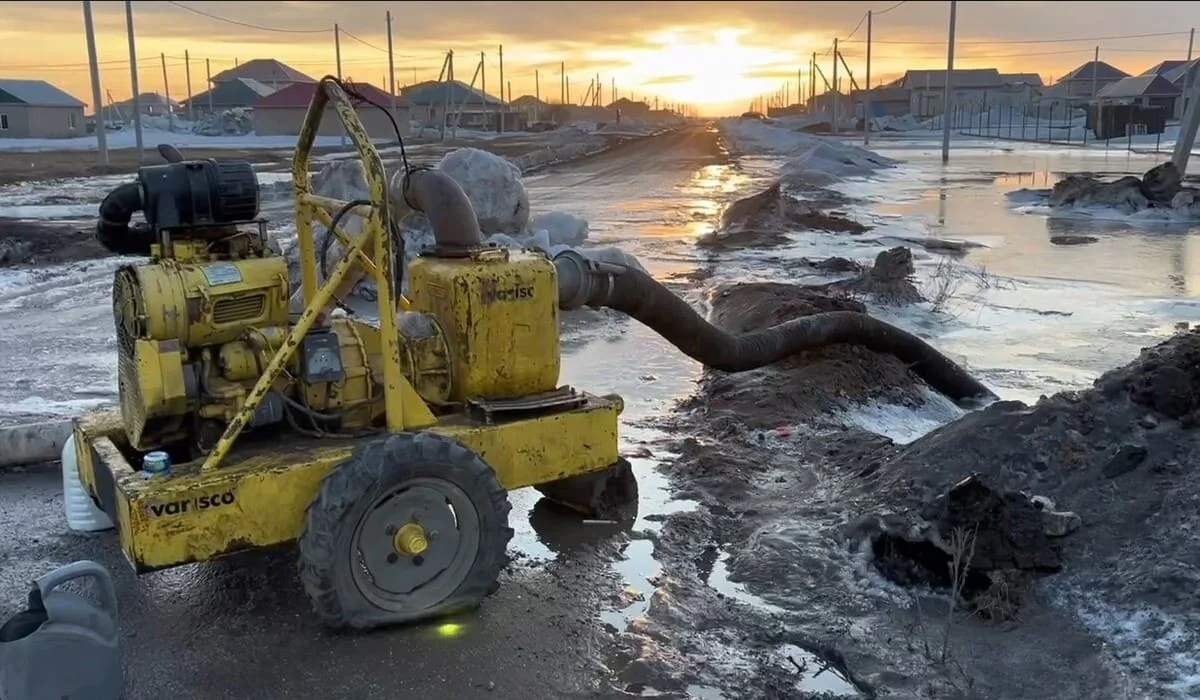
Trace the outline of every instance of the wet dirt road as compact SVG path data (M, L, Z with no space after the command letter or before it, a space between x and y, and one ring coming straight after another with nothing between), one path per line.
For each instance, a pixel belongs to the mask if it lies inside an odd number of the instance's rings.
M250 555L133 578L111 532L88 536L65 534L58 472L33 470L0 474L0 607L0 619L21 608L30 579L57 565L85 557L101 561L116 574L131 698L300 697L352 698L375 697L612 697L603 660L613 641L607 615L617 605L622 581L611 565L624 561L629 536L549 511L530 490L513 493L514 560L498 591L477 614L439 624L356 635L330 634L314 621L295 574L295 551ZM666 219L680 221L712 206L678 194L679 187L700 181L696 173L719 162L715 134L694 128L548 171L529 183L535 211L555 208L583 215L603 230L607 212L622 230L603 239L634 238L662 227L651 206L659 203ZM65 346L95 372L90 382L96 401L110 401L114 385L105 264L90 272L87 296L60 290L40 323L19 303L0 309L0 327L23 324L26 340L36 338L46 365L26 372L50 375L38 382L49 401L71 402L80 383L73 365L54 364ZM565 339L563 381L602 393L615 390L661 397L627 401L627 424L669 408L671 395L690 390L693 374L665 369L649 391L644 385L654 367L630 366L630 347L646 356L645 338L616 320L600 318L584 324L585 330ZM643 493L653 492L654 474L645 474ZM16 346L2 349L6 357L16 356ZM630 427L627 442L639 434ZM634 460L644 472L647 461Z

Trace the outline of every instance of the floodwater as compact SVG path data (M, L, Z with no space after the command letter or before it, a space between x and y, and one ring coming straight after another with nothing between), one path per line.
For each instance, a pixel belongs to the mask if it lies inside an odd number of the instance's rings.
M785 249L724 254L715 267L691 244L711 229L723 205L768 180L783 160L767 155L728 160L692 137L669 136L640 156L599 157L527 178L533 214L559 209L590 221L592 241L622 247L679 294L701 306L713 285L744 280L800 281L794 260L837 255L868 263L880 251L898 244L913 246L921 288L933 302L904 310L876 309L880 316L916 331L955 358L961 359L1005 398L1029 400L1066 388L1081 388L1106 369L1120 365L1179 323L1200 321L1200 226L1054 218L1022 207L1006 195L1017 188L1049 188L1061 173L1087 171L1116 175L1139 174L1155 164L1155 157L1123 153L1107 155L1041 147L997 148L985 142L964 141L947 167L940 164L935 146L915 140L884 140L874 150L906 162L869 178L850 178L830 187L852 199L842 210L874 228L861 236L800 232ZM115 360L109 294L114 259L0 274L0 425L77 414L81 409L115 399ZM600 617L619 632L646 613L659 570L651 540L664 515L689 510L696 504L670 498L670 486L654 467L672 455L661 446L667 437L648 425L651 419L668 413L693 390L701 368L649 330L625 319L595 314L565 334L562 382L597 393L619 392L626 399L622 441L640 478L641 510L613 566L632 594ZM536 565L560 557L569 530L532 527L536 494L528 490L513 494L515 547ZM878 406L848 411L843 420L908 441L956 415L955 408L933 402L922 416L900 415ZM773 605L729 579L727 553L720 553L705 582L725 595L769 612ZM798 689L854 696L854 687L828 672L799 679ZM962 255L944 255L944 240L975 244ZM688 689L694 697L723 697L718 688L698 686ZM1071 246L1054 242L1066 236L1089 236L1096 240ZM712 276L702 284L691 281L698 270L711 267ZM790 647L777 652L800 660L809 652ZM22 199L20 207L42 206Z

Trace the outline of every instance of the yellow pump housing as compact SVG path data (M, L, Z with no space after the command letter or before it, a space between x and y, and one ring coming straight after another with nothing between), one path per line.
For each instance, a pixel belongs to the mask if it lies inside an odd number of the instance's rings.
M543 254L484 248L464 258L420 257L409 268L412 310L429 313L446 333L451 353L451 400L462 401L469 398L506 399L555 390L560 370L556 268Z

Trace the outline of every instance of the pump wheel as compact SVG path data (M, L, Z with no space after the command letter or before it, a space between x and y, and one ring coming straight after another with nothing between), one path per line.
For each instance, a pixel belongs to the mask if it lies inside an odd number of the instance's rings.
M455 439L432 433L397 434L362 447L325 477L318 494L307 509L305 525L299 540L301 581L321 621L332 627L367 628L426 619L472 609L498 587L498 576L507 562L506 547L513 533L507 522L511 506L492 469L479 456Z

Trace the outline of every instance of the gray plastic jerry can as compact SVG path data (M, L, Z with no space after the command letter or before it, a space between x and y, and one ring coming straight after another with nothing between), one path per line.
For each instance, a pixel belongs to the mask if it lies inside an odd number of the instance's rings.
M115 700L122 697L124 686L117 628L117 604L111 577L104 567L93 561L79 561L49 572L36 580L29 596L29 608L17 614L0 626L0 700ZM66 582L89 577L95 581L100 600L98 604L65 590L54 590Z

